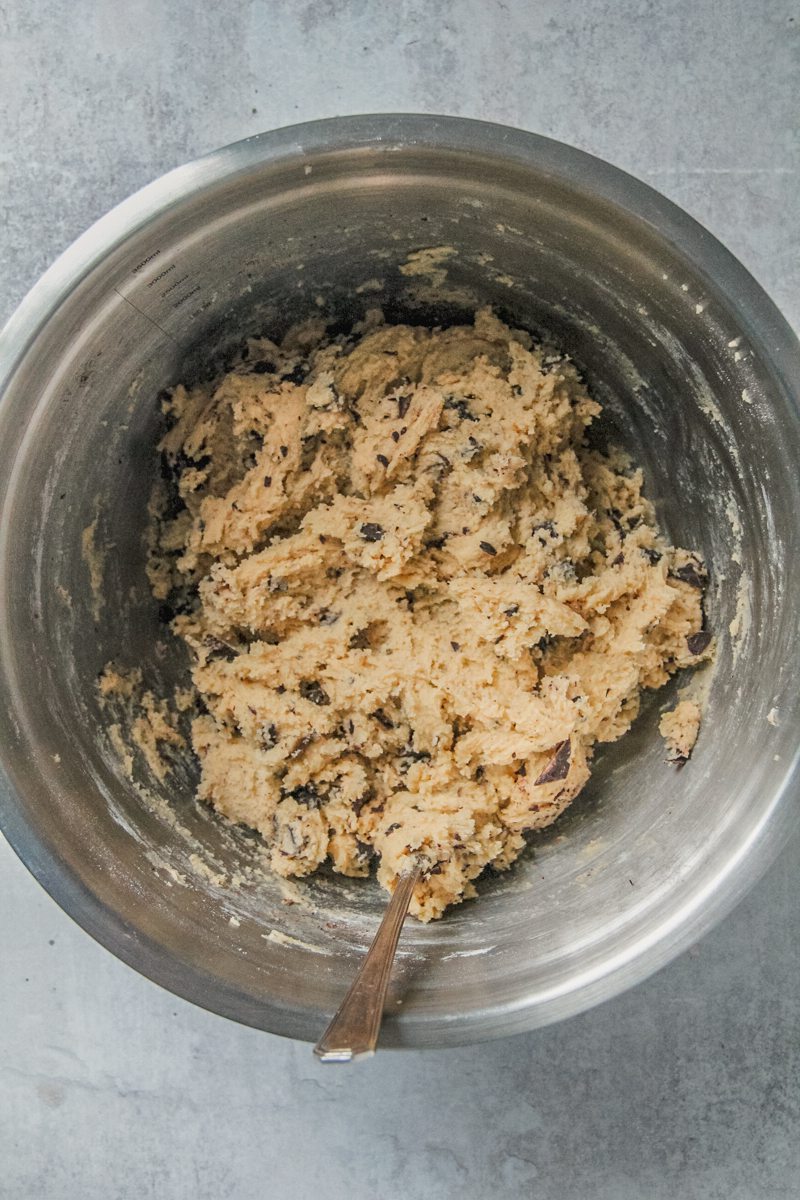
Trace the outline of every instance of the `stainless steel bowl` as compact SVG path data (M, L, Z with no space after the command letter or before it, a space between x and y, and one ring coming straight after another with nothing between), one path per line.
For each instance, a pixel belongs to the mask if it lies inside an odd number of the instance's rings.
M167 690L187 666L161 626L144 577L142 537L154 471L160 389L214 369L243 334L282 327L319 306L348 321L377 301L393 316L449 320L481 302L557 339L582 366L620 436L646 466L650 492L673 539L704 551L714 578L707 613L720 642L700 740L691 764L679 773L664 764L656 717L675 690L651 697L631 735L600 753L592 783L570 813L508 875L485 881L480 897L433 926L408 926L386 1040L394 1045L442 1046L528 1029L577 1012L639 981L709 929L763 871L795 820L799 674L800 351L791 331L753 279L705 230L651 189L584 153L529 134L471 121L415 116L375 116L313 123L249 139L166 175L103 218L46 273L13 317L0 342L0 610L4 831L24 862L61 906L112 952L158 983L218 1013L274 1032L311 1039L337 1004L384 903L374 884L324 877L289 888L252 869L254 843L193 802L193 764L162 785L138 762L134 788L113 752L95 692L96 675L109 659L140 666L154 691ZM439 277L402 273L411 251L449 246ZM81 536L91 525L94 587Z

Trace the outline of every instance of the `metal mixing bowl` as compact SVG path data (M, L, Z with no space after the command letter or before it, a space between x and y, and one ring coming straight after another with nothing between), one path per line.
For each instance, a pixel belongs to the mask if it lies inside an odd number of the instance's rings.
M793 778L798 759L800 349L783 319L751 277L705 230L651 189L584 153L529 134L466 120L382 115L320 122L254 137L170 173L112 211L62 256L22 303L0 342L1 737L9 788L3 793L3 828L22 859L60 905L117 956L176 993L219 1013L274 1032L312 1039L341 997L384 905L375 883L322 876L289 888L251 866L259 847L193 800L194 764L161 785L139 760L134 787L110 744L94 683L107 660L141 666L151 689L166 693L187 665L158 618L143 572L146 507L155 473L160 389L214 369L246 334L279 329L320 306L346 322L378 302L392 316L449 320L488 301L507 317L554 337L581 365L620 437L646 469L650 494L672 539L704 552L712 574L707 617L720 642L700 740L690 764L680 772L664 764L657 711L675 700L675 687L649 698L631 735L598 754L594 779L570 812L511 871L481 884L481 896L432 926L407 925L384 1039L393 1045L442 1046L528 1029L582 1010L645 977L708 929L749 887L785 839L796 812ZM450 246L437 275L401 271L414 250Z

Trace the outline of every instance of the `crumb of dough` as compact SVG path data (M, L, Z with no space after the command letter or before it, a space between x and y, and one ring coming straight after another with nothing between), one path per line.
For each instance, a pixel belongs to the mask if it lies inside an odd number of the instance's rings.
M90 524L83 529L81 537L82 557L88 569L92 602L92 613L95 623L99 621L101 610L105 602L104 583L104 554L97 542L97 529L100 518L98 514Z
M663 714L659 724L659 732L667 744L668 760L682 766L690 756L698 736L701 719L701 710L695 701L685 700L678 703L674 709Z
M410 911L425 921L475 893L474 881L487 865L503 871L521 854L527 833L553 823L587 782L594 745L622 737L636 716L642 688L660 688L677 669L696 665L713 652L701 609L707 575L699 555L664 544L643 491L642 473L618 449L603 453L586 445L586 429L600 412L573 365L481 309L472 325L441 329L386 324L376 309L350 334L326 339L321 319L293 329L282 342L252 338L226 374L211 384L175 388L164 403L169 429L161 444L163 477L154 496L149 574L154 593L193 657L192 679L199 701L191 739L202 770L198 796L232 820L260 831L278 875L304 877L327 861L348 877L376 874L388 891L413 859L426 866Z
M137 669L122 671L109 662L98 679L98 691L103 700L114 703L126 716L125 726L131 743L139 750L150 769L159 781L164 781L172 765L161 750L165 746L180 750L185 748L185 741L174 723L174 717L167 701L158 698L143 686L141 670ZM133 775L134 761L130 745L126 743L120 722L116 721L109 726L109 737L129 777Z

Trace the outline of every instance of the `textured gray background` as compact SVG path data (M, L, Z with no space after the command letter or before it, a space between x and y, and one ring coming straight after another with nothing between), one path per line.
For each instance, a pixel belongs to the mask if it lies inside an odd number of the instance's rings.
M800 893L796 884L800 842L795 839L764 881L716 932L650 982L589 1014L533 1035L465 1050L385 1055L353 1069L321 1068L305 1047L239 1028L174 999L121 965L74 927L0 844L0 1196L15 1200L252 1200L266 1196L486 1198L489 1194L545 1200L769 1200L800 1195ZM504 0L314 0L171 0L8 0L0 4L0 319L5 317L52 258L110 205L172 166L225 142L293 121L348 112L394 110L451 112L516 124L577 144L647 179L699 218L742 258L796 325L800 325L800 241L798 216L800 8L783 0Z

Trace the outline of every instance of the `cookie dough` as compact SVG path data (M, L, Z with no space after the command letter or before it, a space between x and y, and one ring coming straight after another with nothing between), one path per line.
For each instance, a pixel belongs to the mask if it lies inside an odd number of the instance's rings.
M482 309L472 325L440 329L387 324L374 312L351 334L327 338L321 322L294 329L281 343L255 339L213 384L175 388L163 404L168 422L149 575L174 631L190 647L198 707L191 734L202 772L199 796L231 819L261 832L276 873L304 877L327 861L347 876L366 876L376 864L379 881L389 890L415 856L427 867L410 910L425 921L475 893L473 882L488 864L503 871L520 855L528 832L552 823L585 785L595 744L622 737L637 714L641 689L661 687L676 669L695 665L713 650L702 621L705 571L700 558L660 541L639 472L620 451L588 448L587 428L601 412L571 364Z
M663 715L659 724L659 732L666 741L669 761L682 765L687 761L693 749L699 733L701 715L699 706L695 701L683 700L675 708Z

